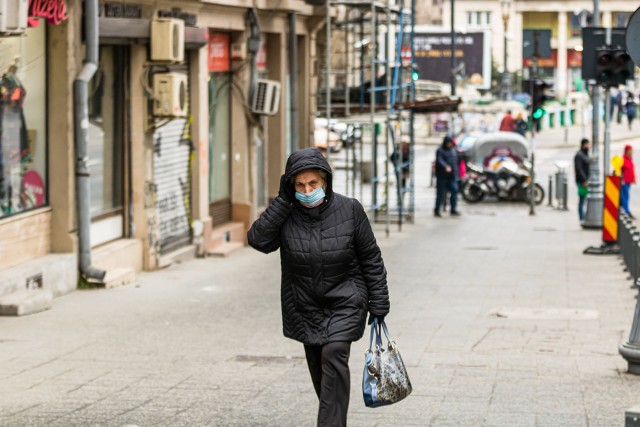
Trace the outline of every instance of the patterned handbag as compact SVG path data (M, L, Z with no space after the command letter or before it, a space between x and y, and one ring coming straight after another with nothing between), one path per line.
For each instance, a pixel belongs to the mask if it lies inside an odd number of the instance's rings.
M365 365L363 375L363 395L366 407L375 407L393 404L407 397L413 390L404 364L394 341L389 338L387 327L383 320L380 324L377 318L374 318L371 326L370 341L369 349L365 352ZM387 341L387 345L383 347L382 336L383 331ZM372 348L375 335L375 349Z

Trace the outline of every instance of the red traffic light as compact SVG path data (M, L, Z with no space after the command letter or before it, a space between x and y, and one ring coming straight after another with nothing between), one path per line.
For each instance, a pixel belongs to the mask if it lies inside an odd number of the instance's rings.
M620 51L616 53L615 52L614 59L615 57L615 62L617 66L625 66L631 59L629 54L625 51Z
M598 52L597 60L597 65L603 67L610 65L612 63L613 59L612 55L608 52Z

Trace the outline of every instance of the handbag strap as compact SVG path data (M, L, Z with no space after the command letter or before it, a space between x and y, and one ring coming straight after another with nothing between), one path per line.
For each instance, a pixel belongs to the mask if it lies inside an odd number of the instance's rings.
M380 324L378 321L377 317L374 317L372 322L370 334L370 338L369 351L372 351L373 342L375 337L376 346L382 347L382 329ZM388 338L386 331L386 326L384 326L385 332ZM383 324L384 325L384 321Z
M384 320L381 322L382 330L387 340L388 344L390 344L393 342L390 337L388 331L387 326L385 321Z

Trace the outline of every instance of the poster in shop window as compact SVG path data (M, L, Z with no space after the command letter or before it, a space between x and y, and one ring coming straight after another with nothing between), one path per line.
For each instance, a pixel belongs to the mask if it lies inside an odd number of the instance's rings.
M228 33L209 33L208 52L208 68L209 72L222 72L230 70L230 37Z

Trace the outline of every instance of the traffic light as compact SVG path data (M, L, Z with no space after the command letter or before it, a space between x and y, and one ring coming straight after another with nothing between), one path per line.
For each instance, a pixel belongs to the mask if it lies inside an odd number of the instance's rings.
M612 50L613 62L614 62L613 71L614 85L622 85L626 84L628 80L633 79L634 64L630 56L626 50L618 47Z
M627 51L619 46L602 46L596 49L596 79L597 83L606 87L610 87L625 84L628 80L633 78L633 69L634 65Z
M535 77L530 83L532 92L531 96L532 116L533 120L539 120L546 114L546 110L544 108L544 103L554 99L554 96L549 92L552 88L552 86L543 80Z
M607 46L603 46L596 49L596 80L598 84L606 86L610 86L613 79L613 75L614 61L611 49Z
M413 81L415 81L419 80L419 77L418 68L417 64L413 64L412 67L412 72L411 76Z

